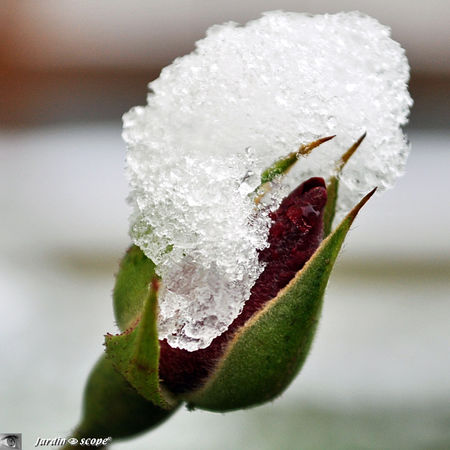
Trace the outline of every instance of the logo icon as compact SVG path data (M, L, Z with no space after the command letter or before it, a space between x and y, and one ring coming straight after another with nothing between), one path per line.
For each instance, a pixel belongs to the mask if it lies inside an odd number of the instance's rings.
M73 437L71 439L70 437L67 441L69 444L74 446L75 445L78 443L78 439L77 439Z
M11 449L22 450L22 437L21 433L0 433L0 449Z

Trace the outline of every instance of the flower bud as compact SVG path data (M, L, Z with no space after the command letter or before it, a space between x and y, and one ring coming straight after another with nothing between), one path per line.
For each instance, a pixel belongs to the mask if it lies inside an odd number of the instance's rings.
M121 262L113 295L116 320L123 333L118 335L106 335L106 355L101 358L91 373L85 390L82 421L73 436L125 438L153 428L168 418L184 400L189 407L221 412L253 406L270 400L282 393L299 371L309 351L319 318L324 291L332 268L347 233L358 212L374 192L369 193L347 216L331 235L321 243L323 228L323 213L327 203L325 183L321 178L312 178L302 184L287 197L272 215L273 223L269 236L270 246L259 254L267 266L252 290L252 294L241 313L231 325L228 331L217 338L207 348L191 352L170 347L164 340L158 342L157 325L157 302L158 280L154 271L154 265L136 245L130 248Z
M161 422L185 401L188 407L221 412L259 405L280 395L300 370L310 349L320 315L324 292L333 266L353 220L376 189L351 208L372 186L390 187L401 172L408 148L400 127L405 124L411 100L407 91L408 66L402 48L390 39L387 29L368 17L354 13L312 17L274 11L240 29L231 24L213 28L193 53L177 60L152 84L147 106L134 108L124 116L124 138L127 144L127 172L131 189L129 200L133 208L130 231L133 244L122 261L113 294L115 317L121 333L105 335L106 355L92 372L86 392L83 418L78 433L104 433L125 438ZM301 142L317 136L318 130L341 137L327 144L327 151L314 153L301 165L297 160L334 136L323 138L292 151ZM344 167L361 143L365 134L345 153L346 139L366 129L370 132L363 148L343 172ZM339 37L330 42L329 35Z
M157 333L147 334L147 339L154 339L154 353L159 350L160 360L152 366L154 371L158 367L161 388L194 407L217 411L225 411L252 406L274 398L282 392L300 369L309 351L320 313L323 295L331 269L347 232L355 216L372 192L352 211L330 237L321 244L323 233L323 215L327 201L325 182L319 178L312 178L302 184L284 199L277 211L271 214L273 222L269 235L269 247L260 252L260 258L266 265L241 313L233 322L227 331L218 337L206 348L191 352L172 347L163 339L156 345ZM145 287L154 276L154 268L137 247L132 247L122 262L114 293L114 301L117 323L127 325L134 319L134 324L120 335L106 337L107 353L112 359L113 364L147 399L155 401L155 390L146 393L139 375L144 365L136 366L137 357L123 357L127 350L118 343L125 340L140 327L147 326L140 323L139 307L146 308L142 300L145 295ZM132 302L121 284L138 281L133 286L134 297ZM135 312L131 319L122 304ZM149 278L137 276L143 270ZM156 299L156 285L152 289ZM156 313L153 318L156 324Z

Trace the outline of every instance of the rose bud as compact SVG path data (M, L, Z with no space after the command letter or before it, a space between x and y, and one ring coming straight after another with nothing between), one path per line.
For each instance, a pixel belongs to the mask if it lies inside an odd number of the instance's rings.
M156 304L159 281L154 271L155 265L134 245L122 261L113 296L117 323L124 332L119 335L106 335L107 354L113 365L136 389L144 397L164 408L164 392L174 394L178 399L188 401L190 406L219 411L243 408L267 401L280 394L299 370L308 352L315 331L324 291L330 272L348 229L358 211L374 191L364 198L320 248L324 232L324 214L327 203L327 189L323 178L310 178L285 197L276 211L270 213L271 225L268 237L268 246L259 252L259 258L265 268L252 288L250 297L239 314L224 333L215 338L207 347L193 351L171 347L166 339L158 341ZM287 158L282 158L261 176L262 186L288 171ZM345 160L339 167L339 171L362 141L362 137L344 156ZM311 149L331 138L324 138L300 149ZM311 258L308 268L301 270ZM151 281L150 294L146 291ZM331 188L336 177L330 180Z
M348 230L357 213L373 192L366 196L321 246L327 202L327 189L323 178L311 178L303 183L283 200L277 210L270 214L272 222L268 238L269 246L259 253L260 260L266 264L264 270L253 287L252 292L242 311L225 333L214 339L208 347L192 352L171 347L165 340L158 341L157 324L157 295L159 283L154 264L137 246L132 246L122 260L113 295L116 320L123 333L115 336L108 334L106 338L107 354L100 359L90 376L85 392L83 419L73 436L79 438L84 436L121 438L132 436L157 426L171 415L183 400L190 406L215 411L225 411L252 406L272 399L284 390L300 369L309 351L320 313L324 290L334 262ZM263 186L277 176L285 174L293 163L287 165L284 157L264 173L261 179ZM325 138L301 148L309 150L330 138ZM345 154L353 153L360 141ZM330 188L336 178L332 178L329 183Z
M129 437L161 423L183 402L189 407L222 412L259 405L280 395L299 372L309 352L320 315L325 289L333 266L353 220L378 186L380 190L391 187L403 168L409 148L400 127L406 123L411 100L407 91L408 67L402 48L389 38L389 30L370 18L358 13L315 16L273 11L241 28L231 24L213 27L190 55L174 60L151 85L147 106L134 108L124 116L124 139L127 144L127 171L130 187L130 234L133 244L121 262L113 294L115 318L121 333L106 335L106 357L102 357L89 378L85 394L83 418L75 435ZM349 143L366 129L365 134L348 149ZM298 148L298 142L311 142Z

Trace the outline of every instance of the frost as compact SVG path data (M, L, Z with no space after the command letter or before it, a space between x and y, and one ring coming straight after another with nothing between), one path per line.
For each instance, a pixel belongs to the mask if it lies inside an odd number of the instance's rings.
M391 39L389 29L371 18L356 12L316 16L278 12L271 12L243 27L233 23L211 27L192 54L174 60L150 86L147 106L134 108L124 116L124 138L128 145L127 169L131 190L130 201L134 209L131 219L131 238L156 264L163 281L160 297L160 338L166 338L171 345L192 351L206 346L226 329L240 311L263 267L258 262L258 249L265 248L269 223L266 209L257 210L249 194L258 185L261 172L279 158L297 149L299 145L335 133L337 138L324 144L296 164L277 191L284 194L311 175L330 177L340 155L366 130L368 136L342 172L337 215L338 219L375 185L381 190L391 187L402 172L409 149L401 128L406 122L412 102L407 91L409 68L403 49Z

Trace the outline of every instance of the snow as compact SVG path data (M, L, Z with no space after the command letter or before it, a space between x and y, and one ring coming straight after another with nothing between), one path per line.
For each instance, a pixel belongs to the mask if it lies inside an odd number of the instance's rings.
M366 193L377 185L381 191L391 187L404 168L409 148L401 127L406 123L412 101L407 90L409 67L403 49L391 39L389 29L370 17L357 12L315 16L275 11L243 26L233 23L211 27L192 53L177 59L162 71L160 77L151 83L147 106L134 108L124 116L123 136L127 144L127 170L132 208L130 233L133 240L157 265L161 280L159 333L170 345L192 351L206 346L226 329L239 313L263 267L258 261L258 250L266 246L269 223L267 202L256 208L251 192L258 186L260 174L276 160L297 149L300 145L328 135L336 136L299 161L274 192L269 207L275 207L280 198L310 176L330 177L340 156L365 131L368 136L342 172L337 213L337 221Z

